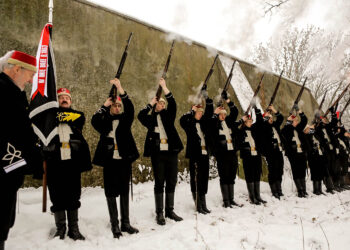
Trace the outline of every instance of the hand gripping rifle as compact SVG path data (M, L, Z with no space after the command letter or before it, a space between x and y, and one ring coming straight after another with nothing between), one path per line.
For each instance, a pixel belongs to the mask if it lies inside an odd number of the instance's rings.
M134 32L131 32L127 41L127 43L122 56L117 72L115 76L115 78L120 79L125 62L128 54L129 43L130 44L133 33ZM113 102L116 100L117 96L117 88L113 85L110 91L109 97L111 97Z
M306 80L307 82L307 77L306 77L302 86L296 99L294 102L294 103L290 112L288 113L291 115L292 115L294 110L296 110L296 108L300 100L302 95L305 88Z
M229 86L233 75L233 71L236 61L235 59L233 63L229 74L224 87L222 93L226 92L225 91L227 92ZM219 102L217 106L220 107L218 106L223 106L224 101L222 97L222 94Z
M260 90L261 86L264 76L265 73L264 72L257 87L254 93L253 98L252 98L248 107L246 111L245 110L245 115L248 115L250 110L252 106L252 102L254 99L258 94Z
M335 107L341 99L344 96L350 85L350 82L343 91L338 97L334 103L329 107L324 115L325 118L328 114L331 108Z
M279 88L281 81L281 80L284 70L281 71L283 72L281 72L276 86L272 96L271 97L270 102L267 108L267 111L269 112L270 110L268 108L269 107L272 105L273 105L274 102Z
M164 79L166 79L166 73L167 73L171 58L173 51L175 41L175 39L172 43L167 60L163 70L162 77ZM159 100L162 92L162 88L159 84L156 94L156 98L158 102ZM152 113L154 113L154 110L155 106L154 104Z

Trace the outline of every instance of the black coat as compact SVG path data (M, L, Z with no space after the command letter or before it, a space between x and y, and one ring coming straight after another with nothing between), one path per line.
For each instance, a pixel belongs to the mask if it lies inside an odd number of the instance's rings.
M294 136L294 131L295 129L298 134L298 136L301 143L301 147L304 155L306 156L306 149L304 133L303 131L306 125L308 120L304 113L300 113L300 117L301 119L298 125L295 128L292 124L286 123L285 125L281 131L281 133L283 137L285 149L285 152L287 156L292 156L292 155L297 153L297 147L296 142L292 140Z
M2 118L0 124L0 181L8 176L16 177L19 180L17 184L13 183L17 188L22 185L23 178L23 174L35 174L39 176L42 175L42 159L40 152L36 146L37 138L32 128L29 116L28 107L28 103L25 92L20 90L8 76L4 73L0 73L0 100L1 114ZM14 154L17 156L12 158L12 164L21 161L24 163L23 158L27 164L11 171L6 174L4 167L9 166L11 159Z
M254 140L257 153L260 155L262 150L262 134L263 118L260 110L256 108L255 107L256 121L256 122L252 124L252 125L249 129L248 127L243 125L239 130L237 136L237 142L238 148L240 151L240 157L243 158L247 157L251 157L251 147L249 143L250 142L246 142L247 135L246 131L251 131L251 134Z
M327 152L331 151L335 151L338 146L338 141L334 133L336 128L338 119L335 113L333 113L331 122L327 124L325 124L322 122L316 127L315 132L320 141L321 145L324 147ZM330 140L330 143L327 139L324 133L324 130L322 129L325 129L328 136ZM332 145L332 150L331 148Z
M97 165L104 166L113 159L114 143L114 138L108 137L109 133L113 130L112 126L113 120L119 120L119 124L116 130L116 135L115 133L119 153L122 158L131 162L135 161L139 156L135 141L132 134L131 129L132 124L134 119L134 107L131 101L126 93L124 95L120 95L123 104L124 112L120 114L116 115L111 115L109 107L102 106L93 116L91 122L92 126L100 133L100 139L97 146L93 160L93 163Z
M214 114L210 120L210 131L211 139L213 147L213 154L216 156L218 153L227 151L227 147L226 140L225 136L219 134L219 130L222 130L222 126L217 114ZM236 122L236 121L238 114L238 110L236 106L235 106L233 102L229 102L228 105L230 110L230 114L226 117L225 121L227 125L231 130L232 143L235 151L237 150L237 144L236 139L237 141L238 126L243 123L241 122L243 121Z
M165 97L167 98L168 104L167 108L159 112L166 133L168 138L168 152L172 152L179 153L183 149L183 145L177 131L175 127L176 109L177 111L176 103L172 93L168 93ZM139 120L148 130L146 137L144 148L144 156L148 158L151 154L161 151L159 146L160 142L159 138L159 134L154 132L154 130L157 125L157 113L155 112L148 114L152 109L152 107L149 103L146 107L139 112L138 117Z
M69 144L71 149L71 160L77 168L76 170L81 172L88 171L92 169L90 152L89 147L87 142L83 136L82 132L85 122L85 118L84 113L70 108L58 108L57 111L56 121L58 126L61 123L65 123L69 125L73 133L70 136ZM48 146L44 146L44 152L49 161L55 160L56 161L61 161L61 156L60 149L61 145L58 133L52 140ZM73 119L67 119L67 116L74 117Z
M195 113L193 110L183 115L180 119L180 124L185 131L187 135L186 158L196 158L202 155L201 140L197 132L196 125L197 121L200 125L200 127L204 135L206 147L207 152L209 153L211 149L210 143L209 136L210 131L209 120L213 115L213 101L210 99L206 99L206 106L205 111L201 119L198 122L194 117Z
M278 111L275 115L276 115L276 119L271 125L268 121L264 121L262 125L262 131L261 136L262 134L262 140L264 144L262 150L262 154L266 156L273 156L274 152L279 151L277 138L276 140L274 137L273 128L276 130L280 138L281 142L281 146L283 149L283 136L282 138L280 127L283 122L284 118Z

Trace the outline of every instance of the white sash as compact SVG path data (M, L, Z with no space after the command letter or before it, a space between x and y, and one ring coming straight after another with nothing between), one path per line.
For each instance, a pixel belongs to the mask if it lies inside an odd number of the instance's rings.
M71 159L71 150L69 142L70 138L70 134L72 134L72 131L69 125L65 123L59 123L58 130L59 139L61 144L60 150L61 156L61 160L67 160Z
M162 122L160 114L157 114L157 127L155 127L155 132L158 133L159 133L160 141L160 150L163 151L168 151L168 140L167 135Z
M222 120L221 125L223 129L221 130L219 130L219 134L222 135L224 135L226 139L227 145L227 150L233 150L233 146L231 134L232 132L233 131L229 128L228 127L225 121L223 121Z
M121 159L123 158L119 155L119 151L116 139L116 132L115 134L117 127L118 129L119 121L120 120L113 120L112 123L112 129L108 135L108 137L113 138L114 144L113 159Z
M199 122L196 122L196 125L197 133L199 136L201 140L201 143L202 155L207 155L207 153L205 141L204 135L201 129L200 124Z

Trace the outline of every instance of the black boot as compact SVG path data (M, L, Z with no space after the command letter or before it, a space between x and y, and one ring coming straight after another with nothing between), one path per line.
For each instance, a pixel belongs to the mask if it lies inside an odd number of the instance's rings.
M231 206L236 206L241 207L242 205L237 204L234 200L234 186L233 184L229 184L228 186L229 196L229 201Z
M261 198L260 193L260 181L256 182L254 182L254 188L255 198L260 202L266 204L264 203L268 203L266 201Z
M202 214L206 214L208 213L204 211L202 201L200 198L201 198L200 195L195 194L197 193L192 193L192 194L194 201L196 209L197 212Z
M220 184L221 191L223 200L223 207L227 208L230 207L230 208L232 207L230 203L229 194L229 186L226 184Z
M324 178L324 183L326 187L326 192L329 193L334 194L334 189L333 182L330 176Z
M280 198L277 187L277 182L269 182L270 187L272 194L275 198L280 199Z
M350 190L350 186L346 184L346 175L344 175L340 177L340 186L345 190Z
M164 216L163 211L164 204L163 193L155 193L155 197L156 215L156 220L158 225L165 225L166 223Z
M301 182L301 179L296 179L294 180L297 190L299 199L300 198L306 197L305 196L305 194L304 194Z
M133 227L130 225L129 214L129 198L128 194L122 195L120 195L120 201L121 219L121 230L122 232L126 232L130 234L138 233L139 231L138 229Z
M318 181L313 181L313 193L316 195L320 195L321 194L318 188L319 188L318 183Z
M319 193L323 195L324 195L323 191L322 190L322 181L321 180L317 182L318 188Z
M123 235L122 234L121 231L119 227L118 215L118 211L117 207L116 198L114 197L106 197L108 208L110 218L111 228L112 233L114 238L118 238Z
M183 218L179 217L174 211L174 193L166 193L166 202L165 213L165 217L169 218L177 222L183 220Z
M5 241L0 241L0 250L4 250L5 248L4 249L5 245Z
M58 211L54 213L54 217L56 226L56 232L54 236L55 237L59 237L59 239L63 239L65 238L66 228L66 215L65 210L61 210L63 211Z
M282 194L281 181L277 181L275 182L277 190L279 196L284 196L283 192Z
M249 198L251 203L256 205L260 205L260 202L255 198L254 183L252 182L248 183L247 182L247 187L249 195Z
M199 199L201 202L202 209L207 215L207 213L211 213L211 211L207 208L206 201L206 197L204 193L203 195L199 195Z
M305 178L301 179L300 179L302 190L302 191L304 195L304 197L308 196L308 193L306 191L306 182Z
M68 237L72 238L74 240L85 240L85 237L80 233L78 225L78 209L74 210L69 210L67 211L68 225Z

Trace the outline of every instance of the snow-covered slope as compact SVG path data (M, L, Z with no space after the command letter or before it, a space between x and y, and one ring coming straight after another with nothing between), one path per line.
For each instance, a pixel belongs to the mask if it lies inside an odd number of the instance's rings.
M141 231L136 235L125 235L120 239L113 239L110 231L108 214L103 189L99 188L84 188L82 195L82 205L79 216L81 232L87 237L86 241L75 242L68 238L64 240L54 239L50 237L54 230L54 219L50 213L41 213L41 189L28 188L19 190L19 213L6 245L7 249L85 249L203 249L303 249L303 243L306 249L328 249L327 239L331 249L349 249L350 241L350 190L332 195L318 196L312 195L310 179L307 183L309 198L297 198L295 194L295 188L292 183L289 171L284 175L283 186L285 196L281 201L271 197L267 182L262 184L262 196L268 203L264 206L249 205L246 187L244 180L238 179L235 186L235 200L239 203L244 204L243 208L223 209L218 179L210 180L207 200L208 206L213 212L208 215L198 215L198 230L200 234L196 237L196 219L189 184L181 182L176 189L175 210L185 221L176 223L167 219L167 224L159 227L155 222L153 187L151 182L134 186L134 200L131 204L130 218L132 224Z

